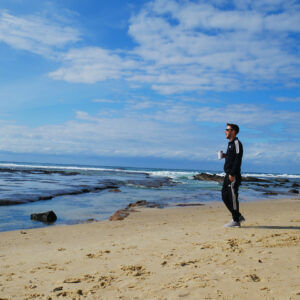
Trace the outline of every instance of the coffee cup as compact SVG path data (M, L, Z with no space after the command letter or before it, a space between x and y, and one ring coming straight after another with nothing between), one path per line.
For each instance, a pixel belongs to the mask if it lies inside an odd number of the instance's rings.
M223 157L223 151L218 151L217 156L218 154L218 158L220 161Z

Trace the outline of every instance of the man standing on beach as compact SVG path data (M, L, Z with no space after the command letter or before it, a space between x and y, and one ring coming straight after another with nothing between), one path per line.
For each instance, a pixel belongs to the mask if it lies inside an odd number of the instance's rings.
M229 140L228 145L227 152L223 154L223 158L225 158L224 168L225 176L222 189L222 198L227 208L228 208L232 215L233 220L229 223L224 226L226 227L240 227L241 222L245 221L245 218L241 215L239 211L238 192L239 187L241 183L241 168L243 152L243 148L242 143L238 140L237 135L239 131L239 125L227 123L225 134L227 139Z

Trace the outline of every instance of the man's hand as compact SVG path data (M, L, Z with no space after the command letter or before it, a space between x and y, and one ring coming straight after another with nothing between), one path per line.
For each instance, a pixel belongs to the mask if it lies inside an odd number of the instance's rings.
M222 158L226 158L226 153L222 153Z
M231 183L232 182L235 180L235 177L231 175L229 175L229 179Z

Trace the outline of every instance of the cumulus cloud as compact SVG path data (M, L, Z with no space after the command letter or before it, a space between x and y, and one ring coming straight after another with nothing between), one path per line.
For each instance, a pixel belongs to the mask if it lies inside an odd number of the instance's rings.
M97 103L115 103L119 101L108 99L93 99L92 102Z
M144 8L131 18L128 33L135 43L134 49L124 51L85 46L75 48L74 44L82 38L77 29L36 16L14 16L6 12L0 12L0 40L15 48L25 50L55 59L61 66L49 74L50 78L76 83L94 83L107 80L125 80L133 89L146 85L161 94L169 94L211 90L216 91L228 91L271 86L297 86L299 82L300 46L296 43L299 32L300 7L292 1L247 1L232 1L230 10L226 0L192 1L155 0L146 4ZM85 111L77 111L74 120L58 125L28 127L0 121L0 146L2 150L17 152L69 154L85 154L125 156L148 156L215 161L215 152L226 143L223 133L224 123L231 122L241 125L246 150L245 158L257 162L272 161L283 157L295 163L299 161L299 145L297 141L300 116L297 111L279 110L261 105L240 104L222 105L222 101L215 101L214 106L196 104L188 100L188 93L183 95L163 97L164 101L154 101L144 98L123 101L122 110L102 110L92 114ZM275 101L299 103L299 97L277 97ZM95 103L112 104L121 100L101 99L90 100ZM263 132L262 128L270 133L257 141L257 134ZM178 97L187 98L186 101L178 101ZM286 146L283 152L282 143Z
M78 121L74 120L61 125L50 125L33 128L8 124L0 128L1 136L1 150L25 153L23 152L35 153L33 152L52 154L76 154L109 155L139 157L155 156L153 157L186 158L189 154L196 159L199 153L204 153L204 147L198 145L195 154L193 150L187 150L184 143L193 137L183 128L180 129L169 126L163 126L157 122L149 120L132 119L125 116L113 119L105 118L95 118L81 111L77 116L80 120Z
M223 10L216 5L199 2L182 2L158 0L151 3L141 12L131 19L131 24L129 32L139 45L134 51L151 65L144 76L137 75L131 79L154 84L153 88L163 93L167 93L197 90L233 90L252 87L258 84L276 83L287 84L291 80L296 81L300 78L299 69L299 47L295 46L295 39L289 34L300 31L299 23L294 21L300 17L300 11L298 7L288 8L281 13L266 12L250 8L244 9L236 8Z
M52 79L62 79L70 82L87 83L94 83L98 81L103 81L109 79L118 79L126 76L127 72L137 66L137 63L131 59L122 59L119 54L115 54L111 51L96 47L85 47L87 48L73 49L61 56L61 60L64 62L65 66L49 74Z
M300 153L296 142L299 132L290 133L288 137L284 134L284 129L277 128L273 135L268 133L268 138L261 138L266 132L266 124L271 128L283 120L287 121L286 126L299 128L299 115L288 112L280 112L273 110L267 110L263 107L247 106L234 106L230 121L230 107L210 109L206 107L196 108L190 105L158 106L155 111L141 113L140 108L118 111L110 117L100 114L90 114L85 111L77 111L74 120L58 125L47 125L35 127L29 127L17 125L11 122L2 122L0 129L0 149L4 151L55 154L81 154L109 156L147 157L148 156L162 158L189 159L212 161L216 161L216 151L226 147L226 142L223 131L226 121L237 122L241 127L240 135L245 147L245 158L248 162L253 161L257 163L271 162L277 159L287 159L298 164ZM237 115L237 111L241 111L241 115ZM206 122L210 122L210 126L206 126ZM284 143L285 147L283 152L282 149Z
M4 42L14 48L29 51L40 55L53 57L55 54L55 50L59 49L67 44L76 42L80 40L80 36L79 31L74 28L60 24L54 23L50 20L37 16L32 15L26 16L15 16L5 11L0 11L0 42Z
M300 113L296 111L285 111L283 110L277 111L250 104L236 104L228 106L214 108L208 106L196 109L197 113L197 120L201 122L228 123L227 122L240 124L252 127L269 126L274 124L278 124L283 123L287 126L300 126Z
M274 99L277 101L280 102L291 102L300 103L300 97L278 97Z
M226 1L199 2L167 0L156 0L150 2L138 13L131 18L128 32L137 45L134 49L121 54L110 50L105 50L98 47L72 50L63 57L64 66L49 75L53 78L76 82L92 83L98 81L121 78L127 80L133 84L147 84L159 93L170 94L192 91L214 90L221 91L229 91L275 84L286 86L299 84L299 67L300 63L299 54L300 47L296 42L299 31L300 7L293 2L273 1L256 1L242 5L235 1L232 9L224 8Z
M221 91L228 91L269 86L267 85L298 86L300 77L299 69L300 63L298 36L300 31L300 6L293 1L246 1L242 4L238 1L229 2L225 1L197 1L154 0L146 3L142 9L130 18L128 33L136 45L130 50L106 49L102 47L93 46L66 48L59 52L58 49L78 41L81 37L78 30L37 16L15 16L6 12L0 12L0 40L16 48L30 51L41 55L54 56L62 65L48 75L54 79L77 83L94 83L107 80L127 80L131 87L149 86L160 94L169 94L208 90Z

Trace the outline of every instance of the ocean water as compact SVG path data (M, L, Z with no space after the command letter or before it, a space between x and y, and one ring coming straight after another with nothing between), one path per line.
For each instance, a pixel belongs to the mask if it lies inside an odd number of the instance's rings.
M221 173L208 170L178 170L120 167L107 167L91 166L17 163L0 163L0 231L34 228L86 222L91 219L96 220L106 220L118 209L124 208L130 203L142 200L159 203L162 207L175 205L179 203L203 203L213 201L221 201L221 184L213 181L200 181L192 179L194 174L203 173L225 175ZM272 198L294 197L298 195L289 192L300 180L300 175L294 174L275 174L249 173L242 176L253 176L268 180L269 184L255 183L244 183L240 188L239 198L241 202L246 201L262 200ZM36 221L30 220L30 214L43 212L53 210L59 219L53 225L49 225ZM265 195L269 191L276 191L277 195ZM121 192L112 192L117 187Z

